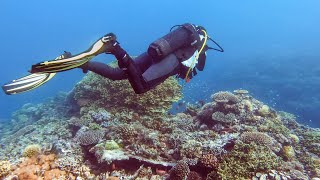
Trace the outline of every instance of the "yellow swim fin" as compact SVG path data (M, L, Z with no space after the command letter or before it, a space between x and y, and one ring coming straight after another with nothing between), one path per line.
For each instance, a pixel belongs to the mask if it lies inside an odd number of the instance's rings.
M88 50L76 55L69 58L66 58L58 60L52 60L43 62L33 65L32 66L31 73L51 73L64 71L79 67L80 66L91 60L93 57L98 55L102 53L108 52L108 48L110 48L115 41L116 37L111 33L104 36L95 42Z
M12 81L2 86L2 88L6 94L10 95L20 93L34 89L42 85L48 81L53 77L54 77L56 73L34 73L26 76Z

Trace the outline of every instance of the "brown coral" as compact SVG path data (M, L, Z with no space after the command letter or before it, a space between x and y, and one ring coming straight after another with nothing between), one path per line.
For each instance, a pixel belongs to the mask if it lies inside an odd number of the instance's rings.
M60 179L58 178L66 179L68 175L69 179L75 179L75 178L72 174L68 174L68 173L57 168L56 164L55 163L56 157L53 153L49 155L39 155L38 157L26 158L24 161L17 165L16 169L13 170L12 174L17 176L19 180L20 179L36 180L41 179L49 180L50 179Z
M84 79L74 88L74 97L76 101L83 99L90 99L90 103L87 103L86 106L97 107L101 107L101 105L108 108L108 111L113 114L119 113L120 112L125 113L131 112L135 112L139 114L156 115L164 115L171 107L173 102L180 100L182 96L181 87L176 79L172 77L169 78L164 82L148 92L143 94L135 94L131 86L127 80L119 81L114 81L100 76L93 73L88 73Z
M240 140L243 142L249 144L252 142L256 142L255 143L260 145L271 146L273 143L274 139L267 134L266 133L258 132L245 132L241 135Z
M22 154L25 157L29 157L29 158L39 155L41 151L41 146L37 144L31 144L33 145L28 145L24 150Z
M188 164L184 161L179 161L170 171L170 179L173 180L178 180L185 179L188 175L190 171Z
M190 171L190 174L189 172L188 176L186 180L201 180L201 179L200 175L196 172L194 171Z
M205 168L209 168L216 169L218 166L218 162L219 164L218 160L214 154L204 154L199 160L202 166L207 167Z
M212 115L212 118L213 120L221 123L230 124L236 122L236 115L233 113L231 113L225 114L219 111L216 111L218 112L214 112Z

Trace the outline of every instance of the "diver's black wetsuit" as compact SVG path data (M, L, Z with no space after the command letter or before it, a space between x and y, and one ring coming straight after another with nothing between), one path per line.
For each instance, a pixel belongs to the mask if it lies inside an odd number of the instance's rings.
M162 72L157 72L159 73L159 77L149 81L150 82L150 86L153 87L159 84L164 81L164 80L170 76L178 74L180 71L180 64L177 63L177 65L175 68L169 67L168 66L173 64L170 62L178 62L176 57L172 55L168 57L167 61L170 61L166 67L160 65L163 65L161 64L152 64L152 60L151 59L148 55L147 53L144 53L134 59L134 62L137 67L139 67L140 71L144 72L143 74L147 78L151 79L152 74L156 75L155 74L157 70ZM128 74L125 72L120 68L115 68L101 62L89 61L87 64L85 69L88 70L112 80L119 80L128 79ZM164 74L160 76L160 73Z
M185 78L189 67L181 63L186 60L187 60L194 55L195 51L199 50L201 45L200 32L192 24L185 24L180 27L172 33L172 32L150 45L148 51L144 53L132 60L125 50L123 50L117 42L112 53L118 59L119 68L111 67L103 63L90 61L81 67L85 73L88 69L89 70L112 80L119 80L128 79L136 93L143 93L153 88L171 76L176 75L181 78ZM202 71L205 64L205 50L200 55L196 66L198 70ZM188 78L192 78L192 74L196 76L196 71L194 67ZM163 51L160 54L159 51ZM159 46L161 47L154 47Z

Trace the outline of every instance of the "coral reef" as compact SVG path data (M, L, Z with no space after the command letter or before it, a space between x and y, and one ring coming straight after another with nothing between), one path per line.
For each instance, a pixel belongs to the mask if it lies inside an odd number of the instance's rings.
M117 114L121 115L126 113L133 112L144 115L157 116L155 115L161 116L165 114L171 107L173 102L178 101L182 96L181 91L181 87L178 83L177 80L172 77L167 79L165 82L158 86L154 89L144 94L138 95L134 93L128 81L127 80L117 81L113 81L102 77L93 73L88 73L84 79L79 83L76 86L73 91L75 101L76 101L80 104L83 111L88 111L96 109L103 107L107 108L110 113ZM83 101L85 98L88 102L83 105L85 103L79 103L79 101ZM88 109L84 110L83 108Z
M30 180L47 179L75 179L74 175L68 172L59 169L55 163L56 157L53 153L48 155L41 155L36 157L30 158L28 158L24 160L14 168L10 174L10 177L16 177L16 179L26 179Z
M221 179L244 179L252 177L256 172L267 172L273 169L278 167L280 163L280 158L275 155L268 147L258 145L253 142L249 144L237 143L232 151L228 154L222 158L222 162L219 166L217 173L218 173Z
M90 73L68 94L60 94L46 102L36 105L28 104L14 114L11 124L12 128L5 131L0 141L0 170L2 178L55 179L176 179L186 179L190 180L207 179L303 179L320 178L319 152L320 142L320 131L297 123L297 117L285 112L278 112L272 108L252 97L248 91L242 89L231 92L227 91L221 91L213 94L211 102L186 105L186 111L175 114L168 113L172 104L181 98L181 87L175 79L171 78L153 90L143 95L135 95L127 81L112 81Z

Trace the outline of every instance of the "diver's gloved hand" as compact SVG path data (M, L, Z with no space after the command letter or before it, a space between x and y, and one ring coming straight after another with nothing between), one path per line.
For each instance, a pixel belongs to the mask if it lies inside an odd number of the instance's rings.
M110 54L112 54L114 51L114 47L119 43L115 40L117 39L115 34L113 33L110 33L106 34L106 35L101 38L103 39L101 39L104 44L105 48L105 53Z
M63 51L65 52L61 55L55 58L55 60L65 59L68 58L72 57L72 54L70 52L66 51Z

